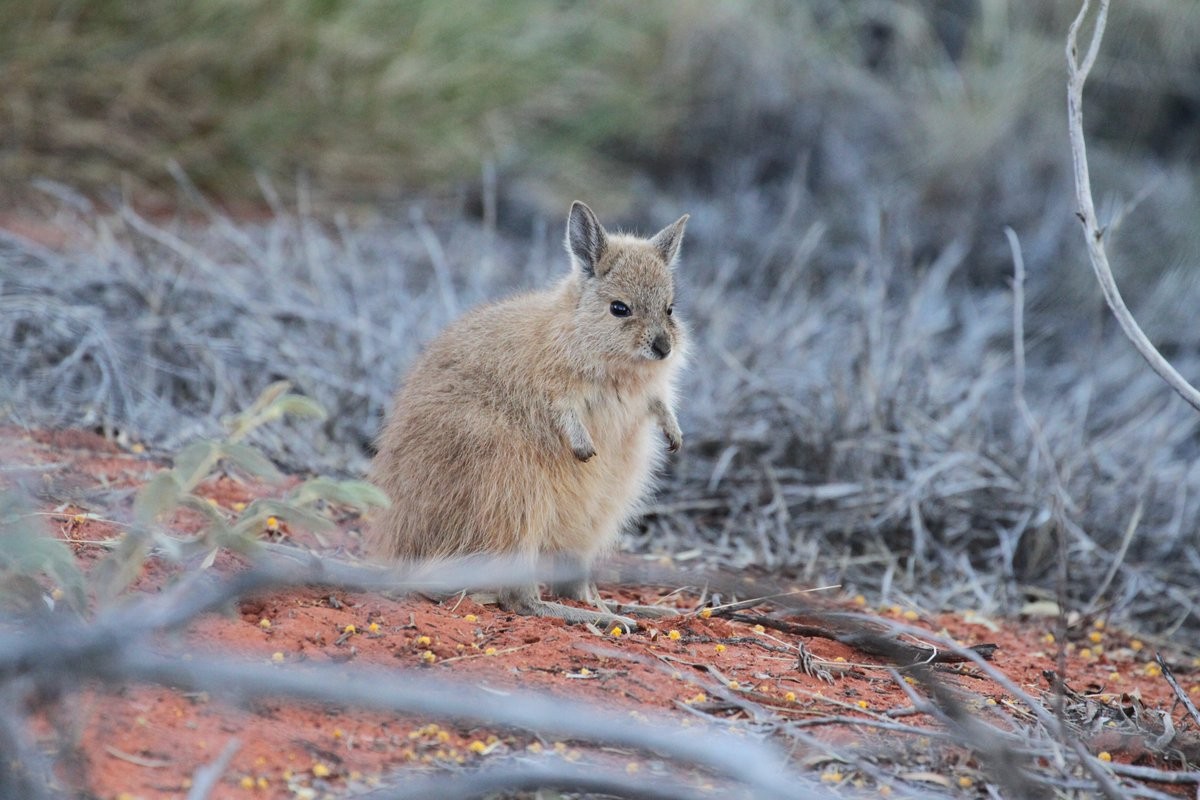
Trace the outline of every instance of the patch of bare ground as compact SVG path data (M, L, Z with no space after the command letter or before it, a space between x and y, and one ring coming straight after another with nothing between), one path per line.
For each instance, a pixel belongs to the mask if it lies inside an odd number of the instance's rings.
M734 728L768 717L846 752L869 753L899 783L967 793L987 780L973 752L945 738L945 729L915 689L884 660L830 637L800 635L787 628L806 621L772 616L770 607L703 610L700 592L623 586L605 591L610 599L674 606L679 614L620 635L554 620L519 617L461 595L443 601L313 588L289 588L244 599L158 642L162 652L182 661L209 657L247 660L285 672L299 665L340 665L348 682L362 666L395 673L396 682L415 671L456 679L499 696L521 689L590 702L627 715L632 726L655 722L685 729L716 718ZM458 770L505 757L538 753L568 762L582 758L579 742L542 739L530 731L262 698L234 704L209 694L138 685L82 687L68 707L77 741L67 744L41 717L35 727L46 748L75 748L67 780L103 798L167 798L185 796L199 771L235 740L239 743L212 795L218 797L339 796L390 780L397 771ZM864 597L823 599L822 608L870 614L951 638L964 645L995 644L992 665L1020 689L1054 708L1053 680L1065 673L1067 686L1062 713L1090 750L1115 764L1170 771L1181 767L1165 753L1200 756L1194 728L1154 658L1155 646L1088 619L1072 626L1066 643L1055 638L1055 618L984 619L966 610L934 613L912 608L869 608ZM0 430L0 465L42 495L70 498L41 508L86 567L103 554L103 542L120 533L130 494L164 464L159 460L83 432ZM946 685L958 689L967 709L1001 730L1018 731L1033 718L1026 704L969 662L935 665ZM285 528L263 534L331 556L354 556L359 552L361 520L350 518L322 538ZM200 495L233 510L270 490L224 475L201 486ZM812 752L798 761L830 783L885 784L878 776L864 776L831 756ZM601 754L614 769L653 777L664 769L663 762L620 749ZM133 591L142 594L161 591L181 568L151 559ZM1164 648L1183 693L1200 700L1198 664ZM231 575L246 564L241 557L222 552L210 569ZM184 533L195 521L180 513L172 526ZM1161 784L1161 791L1194 791L1194 786Z

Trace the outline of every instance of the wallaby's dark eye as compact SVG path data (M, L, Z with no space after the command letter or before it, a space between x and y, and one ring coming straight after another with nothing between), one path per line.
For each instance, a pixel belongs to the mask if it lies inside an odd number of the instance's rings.
M665 313L669 316L673 315L673 311L674 307L673 304L668 306Z
M630 316L631 312L630 308L624 303L620 301L612 301L610 305L610 310L613 315L619 317L626 317Z

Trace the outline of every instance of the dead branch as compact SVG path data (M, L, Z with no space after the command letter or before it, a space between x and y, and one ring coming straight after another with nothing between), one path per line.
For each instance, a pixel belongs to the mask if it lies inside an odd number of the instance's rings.
M1095 62L1106 24L1109 0L1100 0L1088 49L1081 62L1077 45L1078 32L1090 10L1091 0L1084 0L1079 13L1069 28L1066 41L1066 52L1068 67L1068 129L1073 162L1078 209L1077 214L1083 226L1089 259L1107 304L1130 341L1155 372L1191 406L1200 412L1200 393L1158 351L1147 337L1126 305L1118 288L1109 263L1104 243L1105 230L1098 222L1093 200L1086 151L1082 113L1084 84Z

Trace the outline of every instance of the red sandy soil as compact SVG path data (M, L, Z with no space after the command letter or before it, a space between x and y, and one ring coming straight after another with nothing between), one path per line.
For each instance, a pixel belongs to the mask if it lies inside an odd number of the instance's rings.
M886 736L868 726L872 720L931 728L937 725L923 714L894 714L912 704L879 661L833 640L804 638L696 614L697 597L678 593L663 601L678 606L680 614L621 637L553 620L522 618L466 598L437 603L416 597L401 599L312 588L280 591L240 603L232 615L203 617L185 633L185 653L230 655L267 664L344 663L398 671L418 669L501 690L518 686L628 710L632 721L668 717L689 726L696 711L731 716L718 699L736 693L796 720L835 716L861 718L865 726L821 725L810 730L827 741L865 741ZM580 753L571 742L542 741L529 733L461 727L443 720L415 719L354 709L330 709L272 700L237 708L206 696L153 687L86 689L72 702L82 756L74 779L100 798L168 798L185 796L196 769L212 762L232 738L242 742L213 797L278 798L336 796L372 785L399 768L477 763L530 749L576 759ZM88 507L88 489L138 487L165 463L83 432L25 432L0 429L0 465L29 465L27 477L74 502L46 510L57 534L71 543L84 565L99 557L97 541L117 535L120 526L104 520L116 510ZM1119 631L1083 622L1075 626L1064 653L1069 686L1102 706L1170 710L1177 728L1187 728L1186 712L1173 706L1173 691L1156 672L1150 647ZM1058 670L1059 646L1050 635L1055 619L987 620L968 613L934 613L895 607L875 610L883 617L910 622L967 644L996 643L994 665L1034 698L1047 696L1046 670ZM947 680L975 696L974 709L1002 728L1029 716L1021 703L970 666L944 669ZM1115 761L1167 768L1135 737L1099 735L1089 743L1094 752L1108 751ZM229 510L271 490L224 476L203 485L200 493ZM358 521L351 521L321 543L306 533L283 531L292 543L333 554L358 551ZM925 779L971 790L974 765L966 754L953 776L928 775ZM133 591L154 592L176 568L151 562ZM1175 671L1183 687L1200 701L1200 668L1185 658ZM831 676L829 683L797 669L797 646L802 644ZM660 601L658 592L623 589L608 596L641 602ZM863 598L834 598L830 606L870 612ZM656 769L636 754L618 754L630 771ZM240 568L238 558L223 554L212 568L225 573Z

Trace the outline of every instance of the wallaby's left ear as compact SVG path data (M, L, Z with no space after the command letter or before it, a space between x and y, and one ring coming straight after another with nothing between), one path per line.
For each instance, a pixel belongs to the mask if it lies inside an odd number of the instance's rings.
M683 238L685 227L690 215L685 214L678 220L658 233L651 239L651 243L659 252L668 266L672 266L678 255L679 248Z

